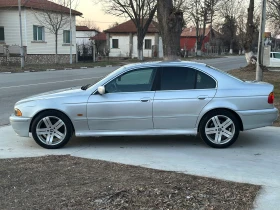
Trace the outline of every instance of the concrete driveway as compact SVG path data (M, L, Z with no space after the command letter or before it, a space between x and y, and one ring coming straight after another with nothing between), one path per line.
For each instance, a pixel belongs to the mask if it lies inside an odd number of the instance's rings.
M0 158L30 157L47 155L68 154L79 157L104 160L164 170L173 171L233 181L250 183L264 186L256 202L257 209L266 209L273 210L280 209L280 128L273 127L269 127L243 132L241 133L237 142L229 148L225 149L213 149L207 146L197 137L186 137L182 136L176 137L129 137L83 138L73 138L66 147L58 150L47 150L38 146L32 138L17 137L10 126L0 127Z

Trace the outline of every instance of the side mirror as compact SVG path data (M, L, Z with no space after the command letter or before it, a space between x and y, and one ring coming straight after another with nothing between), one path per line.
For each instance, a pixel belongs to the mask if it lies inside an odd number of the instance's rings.
M104 95L105 93L105 87L103 86L99 86L97 90L100 95Z

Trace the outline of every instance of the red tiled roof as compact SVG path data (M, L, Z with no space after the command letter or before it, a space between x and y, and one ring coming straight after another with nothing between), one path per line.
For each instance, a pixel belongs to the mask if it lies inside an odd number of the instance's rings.
M31 8L35 9L52 11L57 12L69 13L69 8L63 6L47 0L21 0L22 6L22 7ZM18 7L18 0L0 0L0 8L5 8ZM75 15L80 16L83 14L73 9L72 10L72 14Z
M106 41L107 37L106 39L106 35L103 31L102 33L99 33L93 37L89 38L92 40Z
M106 30L103 32L112 33L136 33L137 31L137 29L135 25L132 20L129 20L129 21L122 23L112 28ZM153 21L152 21L147 31L149 33L158 33L159 31L157 27L157 22Z
M194 27L190 27L192 28L186 28L182 31L181 36L182 37L196 37L196 28ZM210 28L206 28L205 31L205 36L210 32ZM202 27L200 30L200 33L204 32L203 31Z
M93 31L100 32L95 29L91 29L86 26L76 26L76 31Z

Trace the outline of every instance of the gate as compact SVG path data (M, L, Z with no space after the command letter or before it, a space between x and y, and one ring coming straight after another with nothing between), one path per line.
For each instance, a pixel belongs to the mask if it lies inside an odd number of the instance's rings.
M86 62L93 61L93 46L91 45L87 45L83 44L81 45L77 45L78 62Z

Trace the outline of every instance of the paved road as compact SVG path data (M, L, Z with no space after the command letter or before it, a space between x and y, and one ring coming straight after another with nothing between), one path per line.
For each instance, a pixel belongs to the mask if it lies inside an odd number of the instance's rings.
M81 86L89 83L93 83L99 79L99 78L103 77L117 68L118 67L111 67L109 68L96 68L88 69L70 70L54 71L42 72L28 73L6 74L0 74L0 126L3 125L8 124L9 122L8 118L13 111L13 107L16 101L17 101L28 96L48 91L76 86ZM231 56L233 57L204 60L200 60L197 62L203 62L226 71L229 70L241 67L246 65L245 56Z

